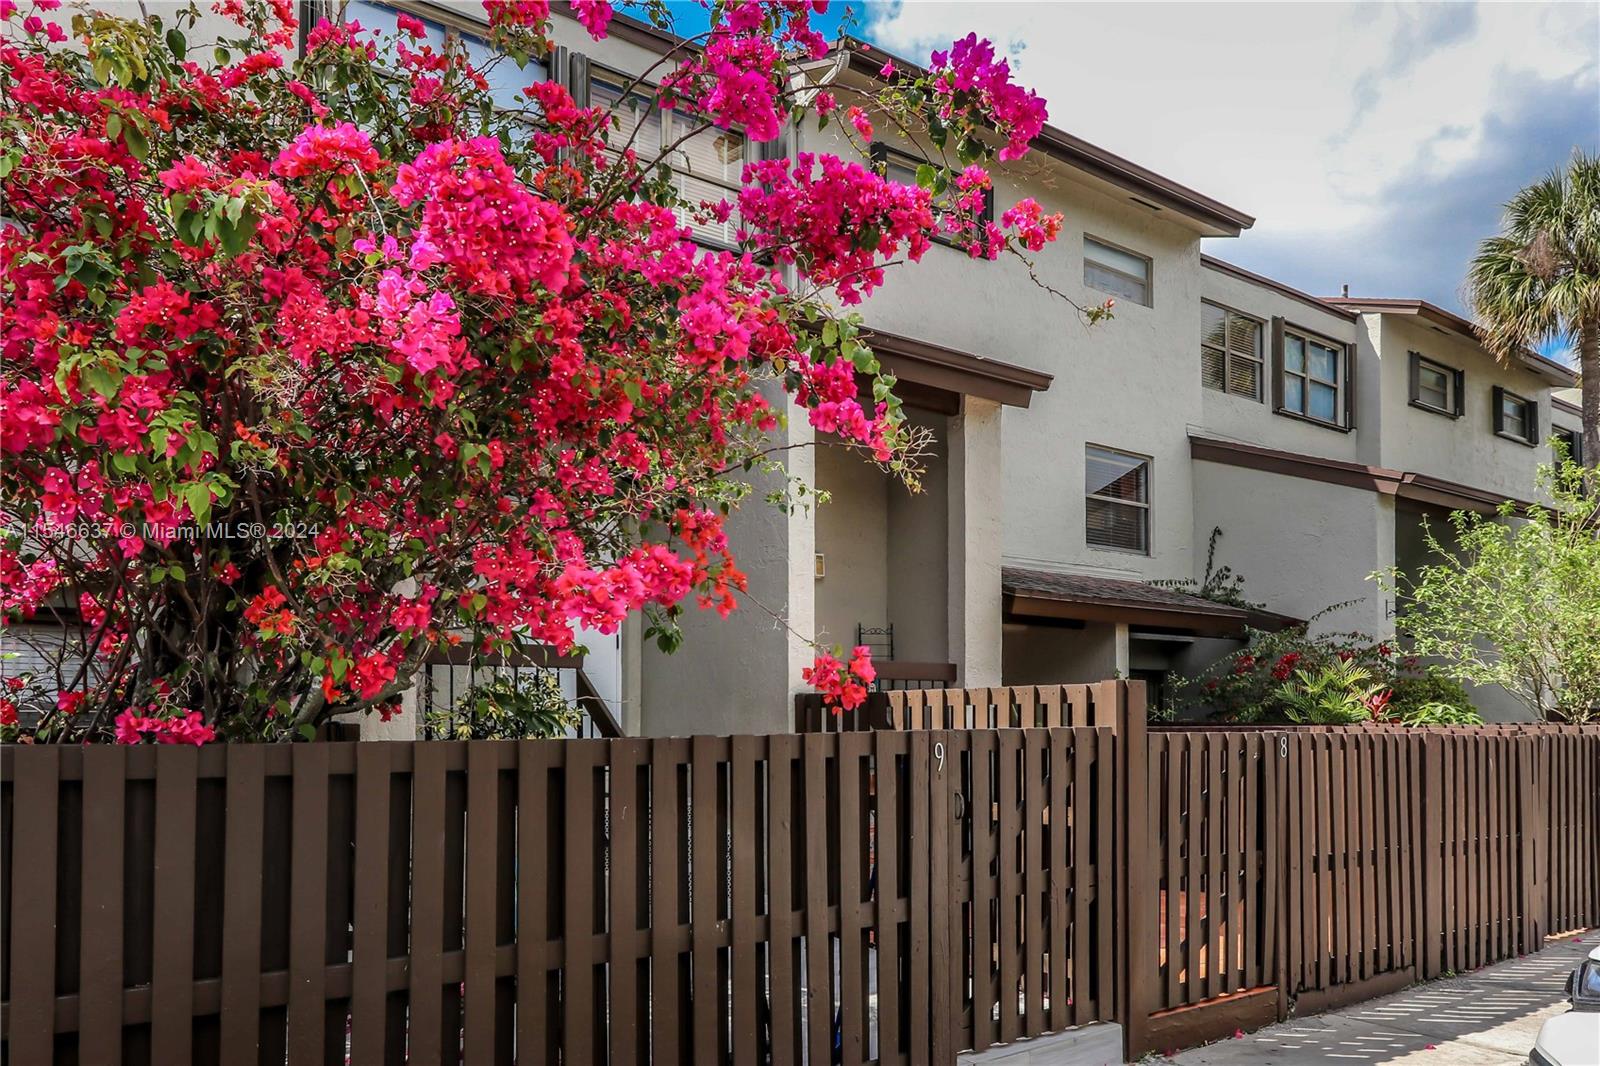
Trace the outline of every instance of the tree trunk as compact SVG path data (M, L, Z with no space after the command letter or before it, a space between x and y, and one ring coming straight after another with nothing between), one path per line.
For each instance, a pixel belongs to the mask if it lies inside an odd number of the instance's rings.
M1581 377L1581 393L1583 456L1587 466L1600 467L1600 318L1591 317L1581 322L1579 330L1579 366Z

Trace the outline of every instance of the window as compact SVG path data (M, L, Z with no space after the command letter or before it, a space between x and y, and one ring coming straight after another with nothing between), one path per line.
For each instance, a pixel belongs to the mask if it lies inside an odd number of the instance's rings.
M1337 428L1350 428L1351 422L1348 353L1347 347L1311 334L1285 328L1275 319L1275 328L1281 335L1277 388L1277 407L1279 411Z
M1084 246L1084 282L1086 286L1138 304L1151 306L1151 262L1148 258L1086 236Z
M1463 413L1464 389L1464 372L1433 361L1412 350L1409 354L1409 398L1411 405L1454 418L1460 417Z
M874 142L871 147L871 157L875 167L883 177L900 184L918 186L917 169L924 162L911 155L891 148L881 142ZM934 211L936 218L942 218L948 209L948 204L953 201L957 191L952 183L945 192L934 197ZM994 217L994 204L992 188L986 195L985 206L981 221L992 221ZM949 236L941 234L934 236L935 240L948 245L953 243Z
M1242 396L1259 401L1261 397L1263 350L1263 322L1211 303L1202 303L1202 380L1205 387Z
M408 44L426 44L441 52L456 44L465 49L469 62L486 78L490 95L496 107L506 110L521 110L530 107L529 101L518 98L528 84L549 79L548 67L542 61L531 59L520 69L516 62L490 48L484 39L483 30L471 28L474 24L458 16L447 23L419 14L413 8L410 13L424 24L425 34L419 43L406 38ZM343 10L342 20L359 22L365 29L380 31L387 35L391 49L398 30L398 16L404 9L374 0L348 0Z
M1092 445L1086 451L1086 541L1091 546L1144 554L1149 553L1149 459Z
M1531 446L1539 443L1538 406L1535 402L1496 385L1493 391L1494 419L1493 427L1496 434Z
M685 109L662 110L649 86L639 86L624 98L624 89L633 79L593 67L589 82L589 106L605 106L621 119L619 125L609 132L609 147L614 155L632 146L643 166L659 158L670 147L672 152L668 160L679 195L692 203L736 200L748 148L745 136L740 132L709 127L690 134L706 121ZM685 213L682 221L691 228L697 241L729 247L736 242L737 223L732 217L726 222L696 220Z
M1552 436L1564 445L1568 457L1574 462L1582 465L1584 461L1582 432L1577 429L1557 426L1552 429Z

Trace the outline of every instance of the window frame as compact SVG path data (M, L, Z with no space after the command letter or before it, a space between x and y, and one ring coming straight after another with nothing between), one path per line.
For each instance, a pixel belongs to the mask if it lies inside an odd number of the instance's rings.
M891 146L881 141L873 141L869 148L869 158L873 171L888 180L888 166L898 164L904 166L908 164L912 171L927 161L911 153ZM994 190L992 183L985 193L985 209L980 221L990 223L996 220ZM965 252L964 246L957 244L952 236L941 231L933 234L931 238L934 242L956 250ZM935 203L934 210L936 221L943 213ZM909 184L916 185L914 176Z
M1084 271L1083 282L1086 288L1105 293L1115 299L1136 305L1153 308L1154 302L1154 258L1138 251L1105 239L1085 231L1083 235L1082 254ZM1139 300L1104 289L1090 281L1088 272L1090 264L1089 248L1091 244L1096 245L1143 260L1146 266L1146 276L1142 279L1116 267L1097 261L1093 265L1097 268L1119 276L1132 282L1143 283L1145 290L1145 300Z
M1537 399L1528 397L1496 384L1492 391L1493 406L1492 411L1492 425L1495 436L1530 447L1537 447L1540 442L1539 417L1539 405ZM1519 435L1505 428L1505 402L1509 399L1522 405L1524 420L1524 433Z
M1561 439L1567 446L1569 459L1581 466L1584 465L1583 442L1583 433L1581 429L1552 424L1550 437Z
M1226 395L1245 399L1257 403L1266 403L1266 376L1268 372L1269 355L1268 322L1264 319L1213 300L1202 298L1202 333L1200 346L1202 353L1202 387ZM1219 390L1204 384L1204 356L1207 350L1217 351L1216 347L1208 344L1204 338L1204 306L1211 306L1224 312L1225 316L1236 316L1254 323L1258 328L1259 355L1254 361L1257 365L1257 390L1254 396L1236 391L1230 387L1232 362L1236 355L1228 345L1228 320L1224 320L1224 343L1220 350L1223 357L1223 387Z
M1355 374L1357 353L1354 344L1338 341L1315 330L1275 317L1273 321L1273 409L1275 414L1338 432L1349 433L1355 430ZM1316 343L1335 352L1338 375L1335 402L1336 418L1330 421L1311 414L1309 398L1311 381L1326 385L1330 383L1311 375L1309 350L1305 355L1305 371L1289 372L1286 363L1287 340L1291 336L1297 337L1305 344ZM1303 394L1306 410L1298 411L1286 406L1287 393L1286 380L1291 373L1305 382Z
M1135 460L1145 468L1144 478L1145 500L1133 501L1105 496L1090 492L1085 484L1083 496L1085 503L1085 544L1089 549L1143 557L1153 556L1153 531L1154 462L1152 456L1086 441L1084 454L1086 475L1091 452L1098 450L1123 459ZM1089 539L1088 504L1090 500L1139 509L1143 517L1143 549L1135 549L1095 543Z
M481 21L460 10L420 3L416 0L366 0L373 6L386 8L398 15L407 15L439 27L445 34L445 47L467 48L464 38L470 37L489 52L496 52L489 44L490 27L487 21ZM559 79L554 60L556 54L553 50L546 55L529 57L526 65L518 70L536 67L543 69L544 81L555 81ZM301 10L300 15L300 39L298 43L299 54L303 57L305 52L305 36L315 22L308 12ZM351 16L348 1L337 4L337 20L341 25ZM525 96L524 110L537 106L534 100ZM512 111L497 105L498 110ZM509 59L503 52L497 55Z
M659 115L660 141L648 155L635 142L634 150L641 159L653 163L661 159L668 146L676 142L676 137L672 132L675 119L683 109L662 107L659 102L659 84L641 80L629 95L644 97L650 93L650 105ZM593 101L593 87L597 80L616 90L619 96L637 79L614 68L586 57L583 73L584 106L596 106ZM736 204L742 185L737 181L730 183L722 179L693 173L673 166L674 178L691 177L723 189L728 199ZM753 144L743 129L725 130L709 125L702 133L734 134L743 139L746 163L752 161ZM737 241L704 239L696 234L695 241L703 246L719 250L739 251ZM608 146L604 150L611 155L619 155L622 149ZM737 230L731 215L728 227ZM689 226L688 220L679 219Z
M1465 380L1466 372L1411 350L1408 354L1408 402L1410 406L1435 414L1457 420L1464 416ZM1437 371L1446 377L1446 402L1444 407L1436 406L1421 397L1421 374L1424 369Z

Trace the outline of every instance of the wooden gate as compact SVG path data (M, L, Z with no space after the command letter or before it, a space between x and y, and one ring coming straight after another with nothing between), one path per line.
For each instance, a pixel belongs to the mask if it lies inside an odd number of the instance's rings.
M931 809L934 813L930 882L946 887L947 903L933 912L935 1010L932 1062L952 1061L956 1053L1117 1017L1117 956L1115 812L1114 734L1107 727L932 732Z

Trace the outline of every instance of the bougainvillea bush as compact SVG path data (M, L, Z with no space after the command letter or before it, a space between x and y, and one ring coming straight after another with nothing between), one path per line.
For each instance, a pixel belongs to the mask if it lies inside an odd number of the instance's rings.
M669 169L638 153L617 121L534 75L512 109L492 104L486 78L458 47L425 44L422 24L402 15L396 36L375 35L353 23L310 26L299 60L289 0L219 0L214 9L239 24L238 40L191 42L195 12L164 25L127 5L54 23L55 0L0 1L10 32L0 47L4 197L3 542L0 564L5 619L64 619L74 643L35 739L203 740L296 737L332 713L390 709L430 647L462 640L486 652L531 642L570 648L576 626L611 632L634 611L670 647L682 608L732 609L744 584L723 529L792 400L818 430L836 434L902 477L915 480L915 441L849 310L882 283L886 266L918 259L940 234L982 259L1039 250L1061 223L1025 200L992 224L979 219L990 158L1019 156L1045 120L1043 101L1012 82L1008 64L975 36L936 56L929 72L888 69L881 95L849 110L854 138L871 138L869 110L926 133L938 150L912 186L893 183L859 161L809 155L749 163L741 192L723 202L685 202ZM770 1L713 6L711 29L644 76L693 128L737 128L761 144L792 122L844 121L839 102L792 76L830 47L809 23L819 4ZM493 62L512 65L550 53L547 3L486 2ZM739 247L717 251L694 243L687 221L735 218ZM612 9L595 1L572 6L594 37L605 35Z

